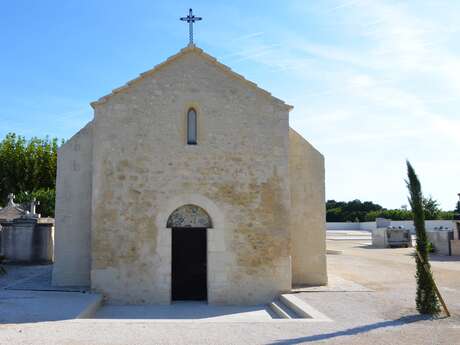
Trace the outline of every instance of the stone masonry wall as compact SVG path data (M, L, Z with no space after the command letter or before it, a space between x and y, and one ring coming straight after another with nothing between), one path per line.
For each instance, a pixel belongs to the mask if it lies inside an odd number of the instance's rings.
M58 153L56 190L55 233L55 262L53 268L53 285L90 286L90 263L91 259L90 244L91 218L91 199L93 126L91 121L67 142L59 148Z
M292 279L294 285L323 285L327 283L326 253L325 242L325 186L324 157L299 134L290 128L289 136L290 140L289 157L289 173L291 194L290 225L292 245Z
M288 107L228 73L209 59L203 57L197 48L190 51L100 103L95 104L95 125L94 129L92 214L92 254L91 283L94 290L101 291L114 301L137 303L170 303L171 245L171 230L166 228L167 217L177 208L185 204L195 204L206 210L212 219L213 228L208 230L208 299L210 303L245 304L268 302L279 292L290 290L291 278L289 218L290 198L288 167ZM192 105L198 112L198 145L186 145L186 112Z

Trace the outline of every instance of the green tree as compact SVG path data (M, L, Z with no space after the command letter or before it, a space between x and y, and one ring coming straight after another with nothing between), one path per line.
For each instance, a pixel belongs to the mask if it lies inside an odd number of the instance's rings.
M453 219L458 220L460 220L460 200L459 200L456 205L456 207L452 213L453 213Z
M428 243L425 226L425 218L423 197L419 180L414 170L409 161L407 161L407 168L408 180L406 180L407 187L409 191L409 202L411 206L413 214L413 219L417 237L416 244L416 251L420 253L421 258L417 255L415 256L416 266L416 278L417 282L416 303L417 310L422 314L426 314L435 315L439 314L440 310L439 302L437 298L429 262L428 259ZM425 270L424 265L425 263L429 270Z
M428 198L423 197L422 203L423 203L425 219L434 220L439 219L442 211L439 206L439 205L438 201L429 196Z
M334 200L328 200L326 203L326 218L328 222L346 222L365 221L366 215L370 212L380 210L383 208L379 205L369 201L362 202L358 199L356 199L348 202L338 202Z
M394 220L412 220L412 212L408 210L398 209L383 209L376 211L372 211L366 214L365 220L368 221L375 221L376 218L384 218Z
M447 220L453 220L454 218L454 211L445 211L441 210L439 214L438 219Z
M51 196L54 192L57 164L57 158L58 140L46 137L45 139L33 138L28 141L23 137L10 132L0 143L0 206L5 205L8 193L13 193L19 196L27 191L28 195L37 195L37 199L44 203L40 208L44 211L44 215L51 215L55 212L50 212L49 208L54 206L54 200L51 204ZM20 198L25 198L25 194Z
M22 192L18 193L15 197L16 202L23 204L27 203L28 205L34 198L39 204L36 211L39 215L40 213L42 217L54 217L55 213L55 189L47 188L43 188L30 192Z

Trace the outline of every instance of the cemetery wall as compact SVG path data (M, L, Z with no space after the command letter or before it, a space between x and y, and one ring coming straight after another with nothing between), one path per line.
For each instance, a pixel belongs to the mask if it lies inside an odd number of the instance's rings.
M326 222L326 230L364 230L368 231L376 229L376 223L374 222L337 222ZM427 230L435 230L435 228L444 227L452 228L453 226L452 220L426 220L425 225ZM396 226L394 227L402 226L409 229L413 232L415 230L412 221L409 220L405 221L391 221L391 226Z

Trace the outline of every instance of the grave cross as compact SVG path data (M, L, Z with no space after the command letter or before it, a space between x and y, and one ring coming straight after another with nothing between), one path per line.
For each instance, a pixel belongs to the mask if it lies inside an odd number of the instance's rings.
M187 17L181 17L180 19L181 21L185 21L189 23L189 45L192 45L193 43L193 25L195 21L199 21L203 19L194 15L193 14L191 7L189 10L189 13Z
M40 202L35 199L37 198L33 198L33 199L30 204L30 213L33 215L37 214L36 213L36 206L40 205Z
M15 196L13 193L9 193L8 196L8 201L7 206L15 206L14 200Z

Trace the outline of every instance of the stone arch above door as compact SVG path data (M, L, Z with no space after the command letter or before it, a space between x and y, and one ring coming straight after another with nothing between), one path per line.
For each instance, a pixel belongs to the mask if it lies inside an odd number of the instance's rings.
M186 227L195 228L212 228L212 221L210 217L206 211L202 208L198 206L190 204L188 204L180 207L173 211L168 218L166 228L182 228Z

